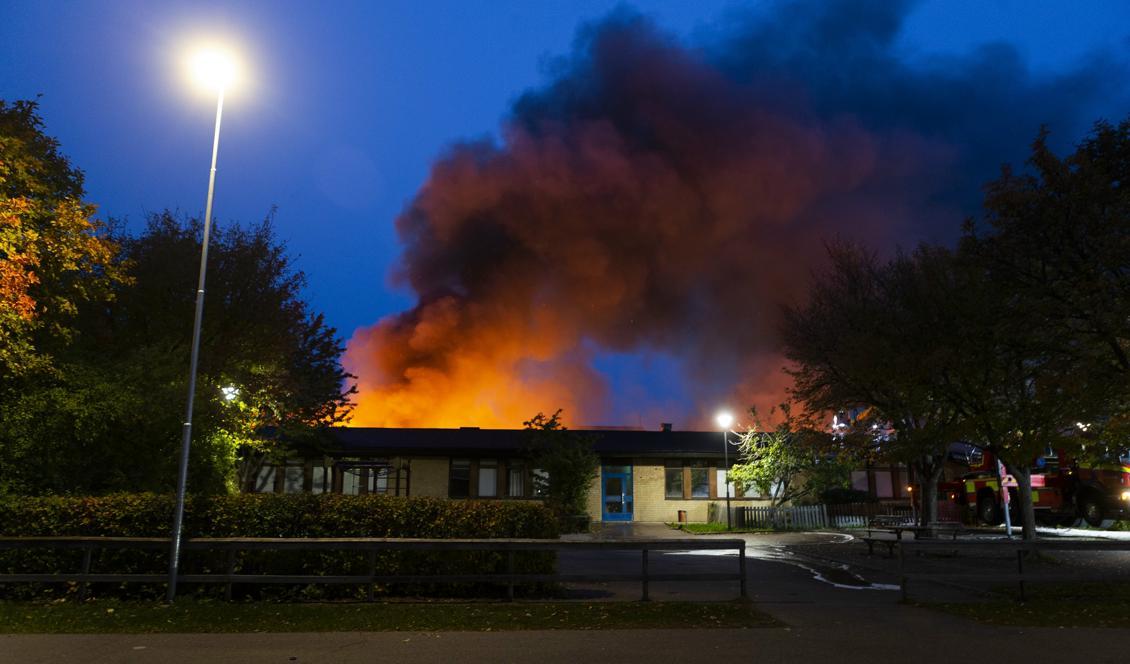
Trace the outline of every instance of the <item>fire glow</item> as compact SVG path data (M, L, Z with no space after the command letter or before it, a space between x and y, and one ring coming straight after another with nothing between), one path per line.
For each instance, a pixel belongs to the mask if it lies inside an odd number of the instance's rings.
M593 363L598 352L663 352L679 358L683 381L693 394L686 425L707 427L715 403L755 404L764 410L782 400L789 379L782 373L775 331L780 303L797 302L824 257L824 243L840 237L888 248L920 237L955 236L962 217L975 207L980 183L1001 161L1023 150L1041 122L1075 119L1088 93L1061 94L1078 77L1035 81L1023 71L1007 84L995 83L1002 62L971 56L945 78L900 62L892 45L906 8L891 4L868 14L823 2L798 4L771 20L753 19L709 48L689 48L625 10L582 29L574 54L545 86L519 97L502 127L501 140L458 143L437 161L427 181L395 222L405 250L394 280L417 293L417 306L354 332L344 363L358 378L358 404L352 424L364 426L518 426L537 412L565 408L571 422L637 421L620 407ZM1003 99L1038 99L1039 117ZM865 85L843 87L862 70L870 77ZM1010 108L1009 117L990 116L982 108ZM631 404L636 415L655 404Z

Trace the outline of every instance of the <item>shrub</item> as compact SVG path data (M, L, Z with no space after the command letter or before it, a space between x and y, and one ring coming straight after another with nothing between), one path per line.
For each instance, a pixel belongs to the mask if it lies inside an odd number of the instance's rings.
M185 502L184 537L295 537L502 538L556 538L559 530L552 514L540 504L525 502L457 502L426 498L292 494L242 494L222 496L192 496ZM99 497L29 497L0 499L0 536L88 536L169 537L174 506L173 496L149 494L118 494ZM246 552L239 555L237 571L244 574L366 574L370 565L367 554L340 552ZM506 570L504 555L479 552L389 552L378 555L378 574L428 574L440 569L448 573L493 573ZM0 551L0 569L6 572L73 572L80 569L81 552L53 550ZM91 569L106 572L160 573L167 568L167 551L106 551L99 552ZM209 573L226 570L226 558L219 552L183 551L182 573ZM547 573L553 570L555 557L551 554L524 552L515 555L515 572ZM381 590L385 592L462 594L483 591L484 586L417 584ZM342 590L315 586L301 589L290 587L283 591L284 596L342 594ZM160 589L132 584L129 589L103 584L96 587L101 593L113 589L128 594L158 594ZM56 592L50 587L24 587L19 594ZM214 594L221 586L215 584L194 590Z

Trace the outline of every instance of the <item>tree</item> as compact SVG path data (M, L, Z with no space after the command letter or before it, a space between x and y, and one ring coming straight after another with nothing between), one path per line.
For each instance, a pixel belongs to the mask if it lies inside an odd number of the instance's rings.
M100 493L117 490L169 490L174 482L186 386L195 277L198 265L201 227L197 221L182 221L166 213L150 217L146 230L135 236L119 235L123 261L129 266L132 282L118 285L112 303L81 308L76 320L79 333L59 362L63 370L54 379L27 386L20 396L0 404L0 468L10 491ZM211 249L189 479L193 491L229 491L253 474L262 459L296 445L319 446L321 429L347 419L353 388L337 360L344 348L335 331L300 298L304 279L274 235L269 219L253 227L216 228ZM220 390L227 386L239 390L228 400Z
M993 279L1022 299L1042 318L1043 325L1058 327L1074 340L1069 350L1076 361L1104 374L1119 373L1122 380L1112 385L1125 395L1130 374L1130 187L1130 117L1116 126L1101 121L1070 155L1060 159L1047 145L1048 130L1044 129L1033 144L1027 172L1017 173L1006 167L998 180L988 184L985 205L986 233L981 234L973 224L966 224L966 248L980 258Z
M783 419L771 429L763 425L755 409L750 410L754 422L742 437L739 446L739 462L730 469L728 476L736 484L756 486L762 493L770 496L774 506L819 495L828 490L849 485L853 456L836 447L835 442L828 432L819 430L812 420L794 416L790 405L786 403L779 406Z
M939 379L949 365L962 359L952 351L950 313L936 304L954 288L953 257L946 249L924 246L909 254L900 253L885 263L857 246L844 244L829 246L830 268L813 286L806 305L786 309L782 329L786 355L793 364L793 397L804 403L810 416L855 412L867 414L843 436L843 445L862 455L881 456L911 464L922 484L922 522L931 523L937 520L937 484L941 477L948 446L966 432L960 410L948 399ZM872 433L889 429L894 433L878 441Z
M93 218L95 207L83 202L83 175L59 151L58 142L45 134L35 101L19 101L9 104L0 99L0 377L8 391L14 378L52 369L52 355L74 338L73 318L82 304L107 300L112 287L124 279L122 265L114 261L117 247L106 235L106 226Z
M593 449L594 440L593 436L570 431L562 424L560 417L563 410L559 409L548 417L541 412L522 424L528 432L528 455L532 467L542 471L544 476L534 476L535 490L545 495L547 505L565 525L586 513L585 501L589 490L597 475L600 459Z
M1071 351L1071 341L1063 328L1046 325L1043 315L986 269L982 258L969 250L967 244L959 254L960 278L948 300L937 305L952 312L954 353L961 358L941 376L949 399L964 414L976 442L1000 459L1017 481L1020 514L1026 540L1035 538L1035 515L1031 493L1031 464L1049 448L1078 446L1078 438L1071 435L1077 421L1088 421L1101 412L1103 382L1079 364Z
M971 288L963 291L959 306L965 322L962 350L968 364L949 381L953 396L969 416L986 446L1000 457L1017 480L1025 538L1034 537L1035 518L1031 501L1030 464L1052 446L1082 449L1084 441L1075 423L1093 423L1092 435L1118 439L1130 401L1130 198L1125 182L1130 181L1130 119L1116 127L1102 122L1069 156L1060 159L1047 147L1045 130L1034 142L1026 173L1017 174L1007 167L987 188L984 230L968 222L959 253Z

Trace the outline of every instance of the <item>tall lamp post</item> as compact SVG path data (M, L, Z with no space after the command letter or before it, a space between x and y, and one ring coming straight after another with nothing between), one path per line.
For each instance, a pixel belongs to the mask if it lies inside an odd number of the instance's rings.
M176 592L189 454L191 438L195 391L205 290L205 283L219 138L225 89L233 82L236 72L236 63L230 55L221 50L209 49L198 52L194 57L192 63L193 74L199 84L216 93L217 99L213 143L205 212L200 265L196 295L186 407L182 435L174 516L171 538L167 590L167 601L172 602L175 598Z
M733 421L733 417L729 412L723 411L716 415L716 422L722 431L725 473L724 478L726 508L727 530L731 529L731 512L729 472L728 455L728 433Z

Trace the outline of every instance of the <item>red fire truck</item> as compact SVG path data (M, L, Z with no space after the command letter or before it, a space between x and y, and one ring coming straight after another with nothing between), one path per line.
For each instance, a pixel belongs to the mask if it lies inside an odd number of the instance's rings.
M1038 522L1048 525L1069 526L1083 521L1095 527L1107 525L1117 519L1130 518L1130 452L1100 455L1097 460L1084 462L1073 458L1060 450L1050 449L1033 463L1031 478L1033 504ZM1002 482L996 458L992 454L973 445L958 444L951 447L947 459L946 475L939 487L939 499L945 496L964 507L969 517L991 525L999 524L1004 516L1000 490ZM1006 475L1002 480L1008 489L1014 524L1019 503L1015 480Z

